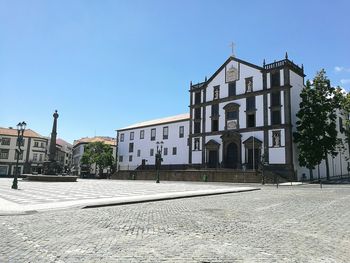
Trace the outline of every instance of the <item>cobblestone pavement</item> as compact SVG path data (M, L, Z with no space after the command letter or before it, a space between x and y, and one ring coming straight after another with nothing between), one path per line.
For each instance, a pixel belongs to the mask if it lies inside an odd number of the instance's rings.
M68 210L17 216L0 216L0 262L333 262L350 262L350 185L329 185L321 189L316 185L299 186L274 188L268 186L259 191L182 199L129 205L78 210Z
M0 215L8 213L24 213L30 211L37 211L68 208L71 207L82 207L90 205L99 205L146 201L150 199L163 199L186 196L225 192L230 190L230 192L251 190L256 188L251 188L225 183L178 182L169 182L165 181L157 184L153 181L104 180L78 180L78 182L46 182L26 181L24 180L19 182L19 190L15 190L11 189L12 179L6 178L0 178Z

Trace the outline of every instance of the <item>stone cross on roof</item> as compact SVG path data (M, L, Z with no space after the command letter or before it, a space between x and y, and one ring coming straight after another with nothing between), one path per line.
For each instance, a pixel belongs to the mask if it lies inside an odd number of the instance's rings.
M234 49L235 47L235 43L233 42L232 41L230 45L229 45L231 48L231 52L232 52L231 56L234 57L235 57Z

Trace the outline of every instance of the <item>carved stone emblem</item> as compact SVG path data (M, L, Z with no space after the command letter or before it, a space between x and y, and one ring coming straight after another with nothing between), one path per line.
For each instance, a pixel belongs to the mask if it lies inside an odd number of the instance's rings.
M227 121L227 129L230 130L236 129L238 128L237 125L237 123L238 125L237 120L231 120Z
M232 82L238 80L238 70L239 69L235 68L232 64L228 70L227 68L226 75L226 82Z

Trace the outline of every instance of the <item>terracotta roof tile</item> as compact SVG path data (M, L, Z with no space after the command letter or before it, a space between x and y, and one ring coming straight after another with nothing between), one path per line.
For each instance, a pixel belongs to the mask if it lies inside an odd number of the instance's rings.
M90 137L85 137L78 140L75 140L73 144L75 146L82 143L100 142L104 142L105 144L114 145L115 147L116 143L116 142L114 138L105 136L94 136L96 137L88 138Z
M17 137L18 134L17 129L4 128L0 127L0 135L4 135L13 136ZM45 137L30 129L26 129L24 132L24 137L30 137L46 139Z

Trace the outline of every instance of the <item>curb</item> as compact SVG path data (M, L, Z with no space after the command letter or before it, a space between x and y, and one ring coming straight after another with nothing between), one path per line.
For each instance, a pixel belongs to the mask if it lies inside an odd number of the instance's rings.
M88 205L81 208L83 209L96 208L100 207L115 206L133 204L151 202L165 201L168 200L180 199L196 197L227 194L233 193L248 192L252 191L261 190L261 188L248 188L250 189L233 190L225 189L222 191L215 190L211 192L208 191L210 190L205 190L205 193L202 193L202 191L193 191L197 193L191 193L192 191L187 192L186 191L184 195L182 192L178 193L166 194L160 194L164 196L163 197L159 197L153 198L151 195L147 198L133 197L129 198L134 200L129 200L113 202L104 202L100 204L99 204Z
M70 205L52 208L34 209L36 208L25 210L25 208L22 210L0 211L0 217L3 216L31 215L37 213L59 211L57 210L78 209L85 209L103 207L124 205L142 203L162 201L169 200L186 198L206 196L226 194L234 193L247 192L261 190L261 188L247 187L237 187L235 188L228 188L208 190L200 190L180 192L167 193L163 193L150 195L122 197L115 198L115 200L95 200L97 201L86 200L85 199L86 203Z

